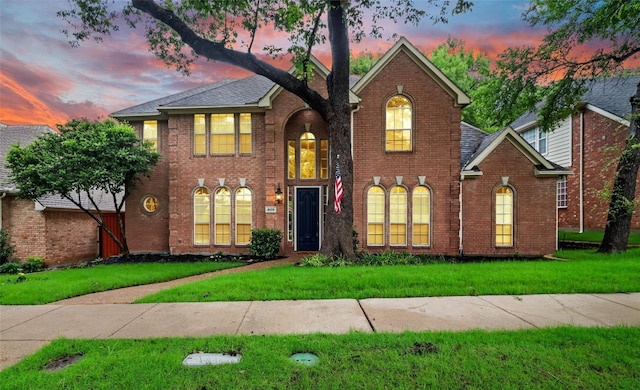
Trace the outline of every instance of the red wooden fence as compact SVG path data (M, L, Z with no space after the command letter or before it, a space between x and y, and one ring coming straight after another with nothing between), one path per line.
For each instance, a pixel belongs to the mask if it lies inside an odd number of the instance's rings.
M100 231L100 257L104 259L112 256L116 256L120 254L120 251L117 244L115 242L102 228ZM104 222L107 227L121 240L122 238L119 227L116 213L112 213L108 214L104 214ZM121 214L122 219L124 225L125 219L125 215Z

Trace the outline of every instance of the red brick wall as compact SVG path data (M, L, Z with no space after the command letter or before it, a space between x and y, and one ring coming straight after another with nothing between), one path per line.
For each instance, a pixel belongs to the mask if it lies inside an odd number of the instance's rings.
M517 150L511 142L505 140L479 165L483 175L462 181L463 191L463 255L485 255L508 256L519 254L525 256L534 256L553 253L556 248L556 177L544 178L534 176L534 168L531 162ZM509 176L508 185L514 192L514 247L496 247L495 242L495 190L502 185L502 176Z
M142 178L137 187L130 195L126 202L126 229L127 243L131 253L156 253L169 252L169 149L168 144L169 140L168 121L158 121L158 146L161 157L153 171L150 179ZM144 210L142 202L145 198L152 195L158 197L158 212L150 214ZM139 137L142 137L142 122L133 123Z
M94 220L82 211L58 211L44 210L46 221L46 236L47 248L46 261L48 265L71 262L95 259L99 254L99 244L97 224Z
M12 196L8 196L2 200L3 202L3 229L9 231L11 243L16 249L15 257L24 262L29 257L37 257L46 258L47 252L45 235L46 231L45 217L43 213L35 210L34 202L16 198Z
M51 210L39 211L35 210L34 202L7 196L3 200L3 229L10 231L10 239L16 250L15 257L21 261L25 261L30 257L39 257L44 258L47 265L95 259L99 252L96 223L87 215L79 211L69 211Z
M584 229L604 229L606 222L609 203L599 195L607 184L612 185L615 171L620 154L624 147L629 128L590 110L584 110L584 137L583 172ZM580 228L579 190L580 170L580 150L582 143L580 137L580 112L572 117L572 158L574 175L569 175L567 181L568 205L567 209L559 209L559 221L561 227ZM632 220L632 228L640 230L640 213L636 211ZM635 187L640 190L640 176Z
M411 205L411 191L418 183L418 176L426 176L426 185L431 189L432 231L430 248L411 247L411 230L408 228L408 247L393 247L394 250L406 250L438 254L458 254L459 210L460 138L460 108L454 106L453 98L437 85L435 81L414 63L404 52L400 52L360 94L363 102L361 109L354 114L354 221L358 228L361 248L370 251L386 250L390 247L367 246L366 221L366 193L373 184L373 176L381 176L380 184L386 191L386 209L388 215L389 191L396 182L395 176L403 176L402 185L408 189L408 214L410 228ZM409 98L413 105L413 130L412 134L413 152L385 152L385 130L386 104L389 98L398 94L397 85L403 85L403 95ZM385 232L389 232L387 215Z

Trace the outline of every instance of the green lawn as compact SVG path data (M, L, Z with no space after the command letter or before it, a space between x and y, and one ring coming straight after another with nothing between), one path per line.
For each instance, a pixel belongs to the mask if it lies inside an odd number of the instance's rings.
M0 304L11 305L20 304L25 305L44 304L68 298L87 294L131 286L161 282L238 266L244 264L240 262L211 262L206 261L190 263L152 263L101 265L85 268L75 268L26 274L26 280L22 282L17 282L18 275L0 274Z
M128 340L56 340L39 352L0 372L0 387L4 389L303 389L612 389L640 389L640 328L620 328L557 328L516 331L427 332L423 333L381 334L354 333L342 335L252 336L225 336L206 338L183 338ZM239 363L213 366L186 367L180 362L193 351L218 353L233 352L243 355ZM75 354L82 355L78 362L58 371L50 372L45 369L51 361ZM303 366L288 359L293 353L311 352L320 358L315 366Z
M570 261L537 260L533 261L501 261L478 263L471 263L365 267L329 267L315 268L284 266L263 270L225 275L165 290L141 299L136 303L163 302L241 301L258 300L364 298L432 296L504 295L518 295L548 293L608 293L640 291L640 247L618 255L600 255L593 250L561 251L556 254Z
M571 231L565 231L561 230L558 234L558 239L561 241L577 241L582 242L601 243L604 235L604 231L586 231L582 233L575 232ZM631 232L629 236L628 245L640 245L640 232Z

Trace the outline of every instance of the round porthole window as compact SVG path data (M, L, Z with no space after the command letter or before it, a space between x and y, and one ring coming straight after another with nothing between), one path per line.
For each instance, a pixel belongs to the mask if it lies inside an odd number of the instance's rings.
M145 212L149 213L153 213L157 212L158 208L158 199L156 196L150 195L151 196L146 196L143 200L142 205Z

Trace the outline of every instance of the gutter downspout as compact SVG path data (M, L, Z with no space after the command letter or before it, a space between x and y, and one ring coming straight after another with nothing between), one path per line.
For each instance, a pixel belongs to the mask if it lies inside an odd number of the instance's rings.
M463 182L464 181L460 180L460 184L459 203L460 204L459 209L460 207L459 216L459 225L460 223L459 232L459 256L463 256L463 202L462 204L463 198Z
M579 162L579 233L584 233L584 208L583 199L584 185L583 181L584 173L583 171L584 167L584 111L580 111L580 139Z
M6 194L6 192L3 192L0 196L0 231L3 227L3 219L2 206L3 202L2 199L5 198Z

